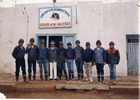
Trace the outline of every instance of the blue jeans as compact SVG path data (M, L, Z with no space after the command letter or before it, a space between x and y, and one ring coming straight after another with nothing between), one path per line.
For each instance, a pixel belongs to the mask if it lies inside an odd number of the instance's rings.
M28 58L28 71L29 75L31 75L32 69L31 68L33 64L33 71L35 76L36 74L36 60L29 60Z
M57 62L58 75L61 76L62 74L62 70L63 70L66 77L67 74L65 66L65 63L61 62Z
M110 80L114 80L115 82L116 78L116 64L108 64L110 71Z
M80 74L80 72L82 76L83 74L83 60L81 59L77 59L79 60L75 60L75 61L77 68L77 73Z
M96 63L97 75L97 76L101 76L104 77L104 64L102 64Z
M42 65L43 63L44 71L45 75L47 75L47 68L46 59L39 59L39 65L40 71L40 75L42 75Z
M66 60L69 73L73 73L73 59L69 59L71 60Z

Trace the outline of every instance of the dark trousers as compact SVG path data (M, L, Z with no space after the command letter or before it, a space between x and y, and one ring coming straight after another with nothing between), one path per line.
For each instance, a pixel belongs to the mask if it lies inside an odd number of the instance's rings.
M23 58L19 59L16 59L16 70L15 74L17 74L14 76L19 76L20 69L20 65L21 67L23 76L26 76L25 63L25 59Z
M75 60L75 61L77 68L77 73L80 74L80 72L82 76L83 74L83 60L79 59L77 60Z
M31 75L32 69L32 64L33 66L33 71L35 76L36 74L36 60L29 60L28 58L28 71L29 75Z
M39 65L40 71L40 75L44 75L42 73L42 65L43 63L44 71L45 75L47 75L47 66L46 59L39 59Z
M67 74L65 66L65 63L61 62L57 62L57 66L58 74L60 77L62 74L62 70L63 70L66 77Z
M103 76L104 78L104 64L102 64L96 63L97 75L98 76Z

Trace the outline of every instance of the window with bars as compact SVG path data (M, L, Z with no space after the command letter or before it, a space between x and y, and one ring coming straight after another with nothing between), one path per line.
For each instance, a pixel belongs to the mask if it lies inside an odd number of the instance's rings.
M139 43L139 39L127 39L127 42L130 43Z

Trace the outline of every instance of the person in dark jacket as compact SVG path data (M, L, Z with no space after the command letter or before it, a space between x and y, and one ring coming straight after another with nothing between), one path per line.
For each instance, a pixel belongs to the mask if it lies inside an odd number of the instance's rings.
M53 80L53 74L54 76L54 80L58 81L57 80L57 68L56 64L57 58L57 48L55 46L55 42L53 40L50 42L51 46L48 50L48 52L49 60L48 58L50 65L50 80Z
M94 65L96 65L97 73L98 80L95 82L100 82L100 77L101 75L102 83L105 84L104 77L104 66L106 63L106 52L104 48L102 47L101 46L101 41L99 40L98 39L96 43L97 47L94 49L93 58Z
M90 49L90 43L88 42L86 42L86 49L84 51L84 62L85 72L87 76L86 82L87 81L93 82L92 71L93 57L93 51L94 50Z
M112 83L113 81L113 84L116 84L116 64L119 64L120 56L119 51L118 50L114 48L114 44L115 46L114 42L110 42L109 44L110 48L106 50L107 56L107 57L106 61L109 67L110 71L110 79Z
M20 66L21 66L23 76L24 82L28 82L26 80L26 75L25 62L24 55L25 57L25 48L23 46L24 40L22 39L20 39L18 43L19 45L15 47L12 53L12 56L16 59L15 64L16 62L16 73L15 71L16 75L15 74L16 78L16 83L18 83L19 76Z
M34 71L33 76L33 80L36 81L36 60L38 60L38 56L39 52L38 53L38 48L35 44L34 46L34 39L32 38L30 39L30 43L29 47L26 48L26 53L28 53L28 71L29 77L29 81L31 81L31 74L32 70L31 69L33 63L33 73Z
M45 41L43 38L40 42L41 46L39 49L39 58L38 56L39 60L36 62L39 63L40 73L40 81L44 80L43 79L42 68L42 64L43 64L45 76L45 80L48 81L48 80L47 76L48 78L47 71L47 64L45 63L48 63L48 50L45 46Z
M61 40L59 43L59 47L57 51L57 64L58 70L59 80L61 80L62 70L63 70L65 75L65 79L68 80L67 78L67 74L65 66L66 50L63 46L63 44Z
M69 41L67 44L68 48L66 50L66 58L67 66L69 73L69 80L71 80L71 76L72 76L72 80L74 80L74 74L73 67L74 53L74 49L71 48L71 44L72 45Z
M83 78L83 65L84 55L84 51L83 47L80 46L80 41L78 40L76 40L76 45L77 45L74 50L75 50L75 61L77 68L78 77L77 80L80 80L80 76L81 76L81 80L84 81Z

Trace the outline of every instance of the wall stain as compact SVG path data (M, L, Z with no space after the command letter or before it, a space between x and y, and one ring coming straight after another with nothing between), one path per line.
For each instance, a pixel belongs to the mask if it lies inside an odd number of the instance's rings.
M4 67L6 68L8 65L8 63L6 63Z
M10 41L6 42L7 43L5 44L10 43L14 45L12 41L8 40Z
M2 34L0 31L0 36L1 38Z
M137 4L138 7L140 7L140 5Z

